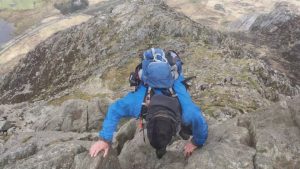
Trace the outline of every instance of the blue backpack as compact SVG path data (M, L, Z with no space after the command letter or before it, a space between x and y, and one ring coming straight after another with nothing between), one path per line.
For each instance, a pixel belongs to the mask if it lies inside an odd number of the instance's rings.
M172 89L174 82L178 77L178 76L182 71L182 67L183 63L178 55L174 50L170 50L165 54L163 50L159 48L151 48L143 53L141 58L142 60L140 64L136 66L135 71L130 73L129 80L130 86L139 86L140 83L144 83L147 87L152 88L168 89Z
M152 48L146 51L145 51L143 55L142 68L141 80L145 83L144 84L152 88L172 88L175 78L172 73L172 68L165 56L165 54L163 50L159 48Z

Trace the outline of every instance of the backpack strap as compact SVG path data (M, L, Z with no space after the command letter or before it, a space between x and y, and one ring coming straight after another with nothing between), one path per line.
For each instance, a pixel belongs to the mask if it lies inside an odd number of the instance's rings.
M172 97L177 97L177 95L174 91L173 88L169 88L169 92L170 92Z
M140 119L139 124L140 131L144 132L143 133L143 139L145 144L145 135L144 131L145 127L144 120L148 112L148 107L150 103L152 89L149 85L148 87L144 97L144 102L142 104L142 109L141 111L139 121Z
M165 57L164 52L162 55L155 52L155 48L151 48L152 55L153 57L153 61L158 62L168 62L168 61ZM162 59L157 58L159 55L161 58Z

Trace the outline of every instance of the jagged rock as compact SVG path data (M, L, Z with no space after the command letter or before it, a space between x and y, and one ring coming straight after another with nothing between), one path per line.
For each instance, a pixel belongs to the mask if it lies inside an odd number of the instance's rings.
M214 7L214 9L219 11L224 12L226 11L223 5L221 4L215 4Z
M7 121L0 121L0 134L2 132L3 133L7 133L8 130L12 127L13 127L13 124L9 121L5 120Z
M207 169L211 168L213 169L218 168L222 169L227 167L234 168L253 168L253 164L252 162L255 152L254 148L249 146L250 136L248 129L236 125L236 120L231 120L222 125L218 125L210 126L209 132L210 131L207 143L204 147L199 149L186 161L183 154L184 146L186 141L182 140L176 141L167 148L167 152L162 159L156 159L155 151L148 142L144 143L142 132L137 133L133 140L129 141L125 144L119 157L121 165L124 169L137 168L170 168L170 167L186 169L199 168Z
M255 14L250 14L243 16L236 21L235 21L231 23L229 23L228 28L229 31L249 31L251 27L256 20L259 15L260 14L253 13Z
M297 168L300 163L300 134L299 136L300 130L296 123L294 118L299 114L299 106L300 101L299 97L295 98L297 99L285 101L288 103L282 104L276 104L264 109L258 111L258 112L243 118L241 118L243 122L239 124L242 125L247 126L251 134L252 138L252 143L256 150L256 153L253 161L256 168L266 169L277 168Z
M288 102L288 107L290 108L292 115L292 117L295 122L295 123L298 127L300 130L300 105L299 107L300 103L299 104L300 100L300 96L296 96L298 97L295 97Z
M28 158L28 157L24 160L19 160L18 162L6 165L3 169L25 168L42 168L46 169L59 168L71 168L74 158L75 155L80 153L84 151L84 149L81 145L77 145L73 143L68 143L67 147L66 144L63 143L59 144L59 143L55 145L51 145L43 150L34 155Z
M124 169L138 168L153 169L163 168L165 169L173 167L177 169L178 168L179 169L183 167L185 162L185 160L183 154L183 148L184 144L180 143L174 143L170 146L167 148L167 152L161 159L157 159L155 152L155 149L152 148L147 138L145 143L143 139L143 134L142 132L138 132L133 139L125 143L125 144L119 156L119 160L122 167ZM145 137L147 137L147 134L145 129Z
M3 154L5 151L4 146L4 142L1 138L0 141L0 154Z
M293 80L295 84L300 84L299 78L300 76L299 72L300 62L300 56L299 52L300 30L299 31L300 23L300 12L298 7L293 4L286 2L279 2L275 4L274 10L267 14L259 16L250 28L251 32L256 34L258 40L267 45L272 49L276 50L273 55L277 57L272 57L275 61L280 63L286 71L287 76Z
M176 141L168 147L168 151L162 159L158 160L155 155L155 150L149 145L148 140L144 144L142 132L138 132L136 136L125 144L119 157L120 162L124 169L135 168L167 168L171 166L175 168L194 169L213 169L234 168L238 169L243 168L247 168L251 169L256 168L295 168L299 165L300 155L300 138L299 134L300 130L298 124L294 118L298 116L300 112L299 96L291 100L284 101L280 104L273 105L267 108L261 109L256 113L250 114L230 120L220 124L213 122L209 122L209 136L206 145L195 151L188 161L185 161L183 155L183 148L186 141Z
M83 131L99 130L99 127L104 117L103 111L106 111L107 103L106 102L102 103L103 99L94 98L90 101L86 101L78 99L65 101L60 105L48 105L47 102L38 102L29 104L25 103L10 105L0 105L0 110L2 110L4 116L7 116L8 121L14 121L14 125L10 125L11 127L15 126L15 131L33 131L31 130L40 131L45 130L64 131L85 132Z
M212 116L216 119L217 119L221 121L226 121L226 120L234 118L236 115L240 113L239 110L237 110L227 107L222 108L218 109L212 113Z
M24 145L21 147L19 147L16 149L8 151L6 151L6 153L1 154L0 159L0 166L4 166L8 164L12 164L19 160L21 160L27 158L32 155L36 153L37 149L37 145L33 143L31 144Z
M26 169L42 169L63 168L70 169L68 168L80 169L84 168L93 169L101 169L99 168L109 169L113 168L120 169L120 166L116 154L113 150L109 152L108 158L103 159L100 155L96 158L91 158L87 151L92 143L91 141L95 139L88 133L83 134L62 132L35 132L33 133L20 133L9 138L9 139L4 145L5 150L3 154L0 155L0 168L7 169L23 168Z
M233 120L227 121L223 124L219 125L213 125L209 127L209 136L206 145L195 152L189 159L185 169L193 169L191 168L200 169L212 169L235 168L246 168L253 169L254 167L252 160L255 153L255 149L249 145L251 138L249 131L245 128L237 126L237 120L235 119Z
M136 119L132 119L129 121L120 128L115 136L114 135L113 143L112 147L116 149L118 153L120 153L123 147L126 142L133 139L138 128L137 127L137 121Z
M74 169L121 169L121 167L118 161L118 159L116 153L112 150L111 149L110 154L107 158L103 158L101 152L97 157L93 158L92 159L88 153L82 153L75 156L74 162L72 167L74 167Z
M69 1L57 2L54 4L54 7L61 11L61 13L65 15L68 14L72 13L78 10L86 8L89 4L87 0L67 0Z
M99 109L98 104L98 100L90 102L77 99L79 100L69 100L65 102L59 107L50 106L43 108L42 112L42 116L34 123L32 128L39 131L44 130L69 131L80 132L89 131L93 129L97 129L100 125L101 121L104 118Z
M24 102L23 103L10 105L0 105L0 110L2 110L3 114L7 119L8 121L12 121L13 122L13 126L10 130L12 131L8 133L12 133L21 130L25 131L26 130L30 130L30 128L37 119L40 118L42 112L41 111L45 105L45 103L40 103L38 102L31 104Z
M272 11L268 14L263 15L259 16L253 24L250 29L252 31L257 31L267 35L275 35L281 37L281 38L276 37L272 37L275 38L282 39L281 43L285 43L281 45L284 45L289 42L293 42L293 39L297 39L299 37L290 37L285 34L289 31L293 32L294 35L298 34L298 30L297 30L296 26L298 23L297 19L299 14L299 9L298 11L297 7L290 3L286 2L279 2L275 4L273 11ZM283 27L287 28L289 30L284 30ZM283 40L286 38L292 38L290 39ZM275 42L273 43L277 43L279 42ZM286 25L289 24L291 25Z

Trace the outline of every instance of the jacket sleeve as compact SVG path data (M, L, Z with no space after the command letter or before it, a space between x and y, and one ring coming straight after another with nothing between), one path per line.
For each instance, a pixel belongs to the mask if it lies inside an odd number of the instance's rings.
M121 118L126 117L139 117L143 100L145 95L146 89L147 88L141 85L138 88L135 92L131 92L129 93L124 97L116 101L112 104L109 106L108 111L104 120L101 131L99 131L99 137L108 142L112 142L113 134L116 130L118 124Z
M192 126L192 132L193 136L192 141L195 145L199 146L203 146L207 138L208 134L208 126L206 122L205 118L202 114L201 109L193 102L191 97L184 85L183 86L182 82L185 78L181 75L180 75L174 84L174 90L175 90L180 102L182 109L182 120L185 126Z

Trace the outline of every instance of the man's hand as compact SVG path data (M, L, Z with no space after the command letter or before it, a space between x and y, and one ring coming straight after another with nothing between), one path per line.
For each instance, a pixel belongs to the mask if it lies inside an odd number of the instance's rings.
M89 152L91 156L91 157L95 157L97 156L99 152L104 151L104 153L103 157L106 157L108 153L109 149L110 148L109 143L106 142L102 140L98 140L100 141L95 142L91 147Z
M185 157L187 157L191 156L192 152L196 149L197 149L197 146L195 145L189 140L187 144L185 145L184 149L184 153Z

